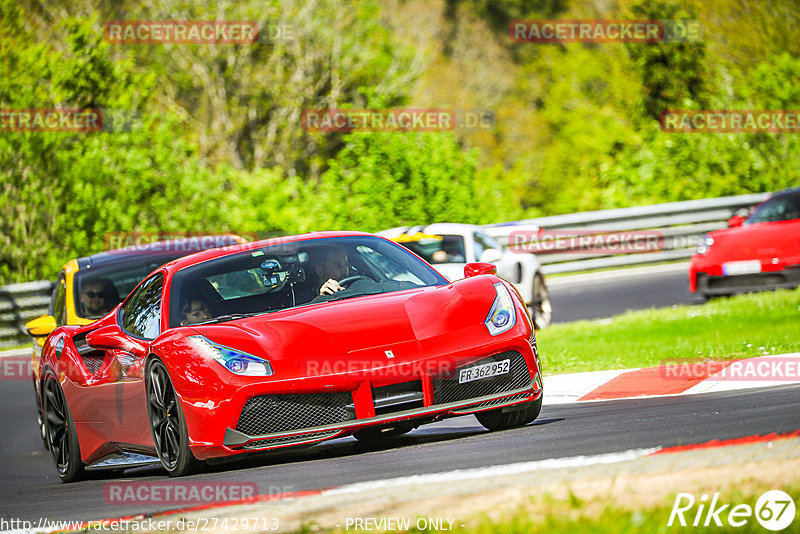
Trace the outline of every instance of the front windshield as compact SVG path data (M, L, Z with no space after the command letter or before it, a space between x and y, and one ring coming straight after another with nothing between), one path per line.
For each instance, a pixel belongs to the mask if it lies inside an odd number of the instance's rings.
M184 254L163 254L158 256L148 255L131 255L112 263L93 266L87 269L80 269L75 275L74 282L74 289L75 309L78 316L89 319L96 319L102 316L112 309L138 285L144 278L158 267Z
M435 285L444 285L448 282L427 265L398 245L374 236L323 238L278 244L231 254L182 269L173 278L170 293L170 327L219 322L311 304ZM343 288L330 295L320 294L321 287L330 279L336 279Z
M773 222L797 219L800 219L800 193L788 194L772 198L760 205L747 220L744 225L746 225L764 222Z
M459 235L436 235L419 233L412 235L404 235L394 239L399 243L424 259L430 264L461 263L465 263L465 250L463 237Z

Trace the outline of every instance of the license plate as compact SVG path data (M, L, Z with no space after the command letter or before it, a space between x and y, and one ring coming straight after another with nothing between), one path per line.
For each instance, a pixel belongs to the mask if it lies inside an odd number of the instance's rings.
M492 362L460 370L459 375L459 384L492 377L509 373L510 369L510 359L500 361Z
M727 262L723 264L723 275L739 275L757 273L761 273L761 262L758 260L753 260L749 261Z

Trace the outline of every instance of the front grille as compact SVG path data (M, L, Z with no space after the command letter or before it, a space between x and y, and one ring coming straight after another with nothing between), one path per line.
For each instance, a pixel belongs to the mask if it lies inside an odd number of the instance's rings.
M515 351L510 351L492 356L457 368L454 373L442 377L434 378L433 383L434 404L443 404L471 399L489 395L498 394L523 388L530 385L531 381L528 367L522 354ZM500 361L510 359L510 372L506 374L459 384L459 370L496 361Z
M329 431L317 432L300 435L280 437L255 441L248 443L243 447L246 449L255 449L268 447L285 444L297 443L323 439L335 436L340 430L331 430Z
M748 274L746 275L740 275L708 279L708 289L733 289L753 287L766 287L778 285L787 281L782 274Z
M464 411L469 412L476 409L494 406L502 405L525 399L531 395L530 393L522 393L503 398L494 399L459 409L458 411ZM452 412L457 414L457 411Z
M374 406L376 415L381 415L418 408L424 408L421 380L414 381L377 387L372 387L372 393L374 402Z
M299 430L344 422L355 418L345 407L352 402L352 395L348 391L338 393L270 395L249 398L241 413L236 430L248 435L254 436L272 433Z

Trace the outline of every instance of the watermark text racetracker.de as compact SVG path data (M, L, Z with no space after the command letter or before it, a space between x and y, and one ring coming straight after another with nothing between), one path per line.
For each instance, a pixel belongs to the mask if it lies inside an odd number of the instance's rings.
M0 132L49 132L72 133L123 132L130 131L133 124L140 118L138 113L130 111L96 108L39 107L41 108L0 108Z
M213 234L209 232L174 231L175 232L155 231L153 232L109 232L104 235L104 250L109 251L117 251L124 253L139 252L143 253L160 252L184 252L199 251L233 245L245 241L256 241L257 235L252 232L237 232L233 234Z
M374 378L387 377L401 377L406 376L411 377L423 375L440 376L450 376L456 368L448 362L441 361L393 362L395 357L391 351L386 351L385 361L373 360L352 360L340 358L335 358L323 360L311 360L306 363L306 371L309 376L321 376L339 374L366 373Z
M161 505L180 506L201 505L251 499L259 494L259 486L254 482L177 482L166 481L162 482L110 482L105 485L103 492L105 502L110 505ZM269 489L277 495L290 493L294 489L276 486Z
M659 373L667 380L685 380L754 381L783 382L800 382L800 356L779 356L766 356L737 360L720 360L682 359L662 360Z
M531 231L527 230L513 230L508 236L508 249L514 253L555 254L562 253L601 254L621 254L651 252L663 250L664 246L664 236L658 230L613 231L569 229L561 230L546 230L540 229Z
M691 19L673 20L614 20L592 19L540 19L538 20L512 20L508 27L509 38L515 43L648 43L693 42L701 41L702 31L699 21Z
M114 44L275 44L281 42L289 42L295 39L296 32L293 25L282 21L271 21L261 22L249 20L115 20L105 23L103 36L105 41Z
M669 133L800 133L800 109L751 110L742 109L740 110L669 110L662 112L659 119L662 131Z
M0 531L8 531L24 533L38 532L70 532L74 531L91 532L175 532L188 533L251 532L278 531L281 523L277 517L265 516L239 516L237 517L200 517L193 519L182 517L176 519L151 517L136 519L109 519L93 521L61 520L51 520L43 517L35 521L12 518L0 518Z
M302 128L307 131L324 133L337 132L441 132L457 130L466 131L489 130L495 126L495 115L491 110L481 109L467 110L440 108L392 108L378 109L352 108L348 109L330 108L312 108L303 110L300 118Z

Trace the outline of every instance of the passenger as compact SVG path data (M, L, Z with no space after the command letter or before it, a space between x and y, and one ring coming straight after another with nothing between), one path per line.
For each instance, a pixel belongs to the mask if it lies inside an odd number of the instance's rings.
M440 250L435 251L432 256L432 263L461 263L466 262L463 251L463 244L456 240L445 237L442 241Z
M213 318L209 310L208 304L199 296L193 296L189 301L185 302L181 309L181 325L184 326L195 324L207 321Z

